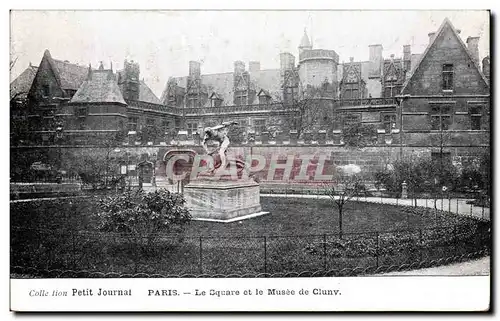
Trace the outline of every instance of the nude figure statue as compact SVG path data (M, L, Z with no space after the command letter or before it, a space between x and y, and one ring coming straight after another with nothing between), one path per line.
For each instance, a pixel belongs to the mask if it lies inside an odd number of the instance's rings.
M226 153L228 147L230 142L228 137L228 133L230 126L238 124L238 123L233 121L231 122L223 122L222 124L212 127L208 127L204 129L204 135L202 145L205 151L208 155L212 155L218 151L220 158L221 164L218 168L225 169L227 164ZM219 143L219 147L211 151L208 150L207 143L210 141L215 141ZM215 170L215 166L212 162L209 166L209 171L213 172Z

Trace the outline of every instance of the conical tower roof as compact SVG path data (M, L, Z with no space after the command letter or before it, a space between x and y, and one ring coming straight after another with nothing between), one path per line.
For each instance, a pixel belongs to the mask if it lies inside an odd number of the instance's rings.
M311 43L307 34L306 30L304 28L304 33L300 43L299 48L312 48Z

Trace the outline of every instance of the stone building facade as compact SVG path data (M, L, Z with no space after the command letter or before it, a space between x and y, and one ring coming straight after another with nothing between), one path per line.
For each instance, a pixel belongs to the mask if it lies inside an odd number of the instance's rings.
M46 51L34 76L28 70L21 80L30 84L20 85L17 79L11 85L11 96L16 94L16 88L29 88L27 109L19 109L17 101L11 101L12 109L31 120L30 142L51 144L58 129L63 130L66 144L78 144L88 142L89 135L122 135L128 145L168 145L180 141L195 141L203 128L228 120L238 120L238 144L266 143L270 141L309 142L342 146L344 129L354 124L369 125L376 129L375 146L394 146L414 148L432 147L448 145L452 148L484 147L489 145L489 130L490 90L489 83L490 57L480 59L477 48L478 37L469 37L464 44L459 32L447 18L437 31L429 34L429 45L422 54L411 53L411 45L403 45L401 56L384 57L382 44L369 45L369 61L357 61L351 56L348 62L341 62L335 50L314 48L305 31L298 47L298 59L290 52L281 52L279 69L262 69L258 61L243 62L235 60L233 72L203 75L201 63L194 61L189 62L187 77L170 77L159 100L140 77L140 66L134 62L125 61L123 70L85 67L54 59ZM309 120L311 126L303 126Z

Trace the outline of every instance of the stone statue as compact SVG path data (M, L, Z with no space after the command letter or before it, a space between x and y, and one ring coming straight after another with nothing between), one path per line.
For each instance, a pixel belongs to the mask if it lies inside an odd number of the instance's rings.
M219 164L209 163L209 171L212 172L217 168L226 169L227 164L226 152L230 142L228 136L229 127L238 123L233 121L231 122L223 122L222 124L212 127L206 127L204 130L204 135L202 145L206 153L211 156L217 152L220 158L220 162L216 162ZM209 151L207 145L208 141L215 141L219 143L219 147L213 150L214 151Z

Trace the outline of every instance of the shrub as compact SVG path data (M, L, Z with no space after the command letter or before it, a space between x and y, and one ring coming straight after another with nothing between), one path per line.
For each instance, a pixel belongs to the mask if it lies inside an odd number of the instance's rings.
M98 200L97 227L100 231L115 232L120 233L128 239L129 243L135 250L139 251L143 254L151 252L154 247L153 244L163 235L170 233L175 236L182 236L185 226L191 218L189 212L184 206L185 201L181 195L172 193L162 189L154 192L148 193L142 191L136 192L127 192L111 196L104 197Z

